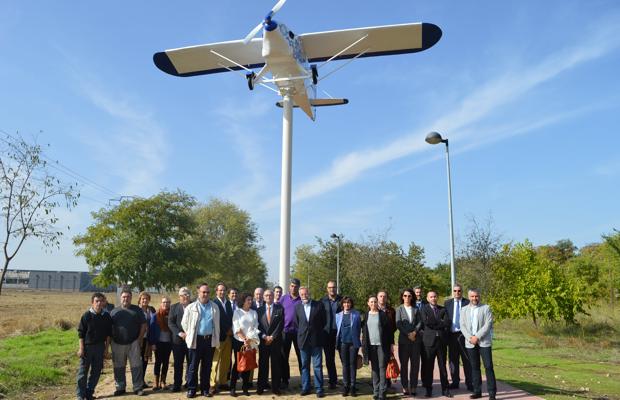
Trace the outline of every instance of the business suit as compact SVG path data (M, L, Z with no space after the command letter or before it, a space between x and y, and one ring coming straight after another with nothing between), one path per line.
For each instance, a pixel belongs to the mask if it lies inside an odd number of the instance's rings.
M213 357L211 373L211 387L213 391L220 385L224 385L227 381L231 366L232 344L232 322L233 310L230 302L227 298L221 299L215 296L214 303L219 307L220 313L220 346L215 349Z
M184 340L179 335L179 333L184 331L181 325L184 311L184 307L181 303L172 304L168 317L168 325L172 335L172 346L174 366L174 370L173 391L180 391L182 383L184 364L185 362L189 363L188 349Z
M325 323L325 309L321 302L313 300L308 300L308 304L300 303L295 306L295 314L297 326L297 340L300 351L302 366L302 393L310 393L310 367L312 362L314 373L314 385L317 395L323 395L322 351L324 327ZM305 306L309 306L309 317L306 316Z
M426 353L426 365L427 369L423 383L428 393L432 393L433 372L436 357L439 369L442 392L448 391L448 382L446 366L446 361L448 337L448 332L451 323L444 307L437 305L433 308L429 303L422 307L421 312L422 322L424 327L423 342Z
M393 336L388 315L382 311L378 311L376 328L378 329L380 342L378 345L371 342L370 333L372 327L369 326L372 322L369 311L365 313L362 334L362 347L365 364L370 360L373 386L373 399L385 399L387 387L386 376L386 367L391 355L391 345L393 341Z
M418 375L420 367L420 361L422 342L422 338L418 334L422 327L422 322L419 310L413 306L411 308L411 317L410 319L404 304L398 307L395 312L396 326L399 331L398 344L398 353L401 366L401 384L405 393L415 392L418 382ZM416 332L416 336L415 340L411 340L408 335L412 332ZM409 363L411 363L411 369L409 369Z
M426 372L428 369L426 359L427 361L426 351L425 346L420 342L420 378L423 385L425 381ZM419 312L424 306L429 303L424 299L419 300L415 299L413 304ZM421 338L423 336L424 326L422 323L422 327L418 334Z
M335 299L331 300L328 296L324 296L321 300L325 309L326 317L324 332L325 336L324 341L325 362L328 373L328 381L331 388L335 387L337 383L337 372L335 362L336 340L336 336L337 330L335 320L335 315L342 311L342 307L340 303L342 296L336 295Z
M465 382L468 389L472 390L471 373L471 366L465 348L465 340L460 328L460 317L463 307L469 304L469 300L462 298L458 299L450 298L443 303L451 323L451 327L448 336L448 344L449 366L451 377L451 388L458 388L460 381L460 376L459 359L461 359L465 376Z
M472 381L474 394L481 395L481 380L480 359L481 357L485 368L488 394L490 399L494 399L496 395L496 383L492 359L493 316L489 305L480 305L476 306L470 304L463 308L460 317L460 325L465 341L466 350L471 364L472 374ZM476 345L471 344L470 339L475 335L479 340Z
M284 317L284 308L280 305L276 303L272 303L268 312L268 306L266 303L258 309L258 327L260 332L259 357L259 365L257 389L261 393L268 385L269 368L271 363L271 386L274 394L279 394L279 386L281 378L282 362L282 352ZM273 341L268 345L265 340L266 337L272 337Z

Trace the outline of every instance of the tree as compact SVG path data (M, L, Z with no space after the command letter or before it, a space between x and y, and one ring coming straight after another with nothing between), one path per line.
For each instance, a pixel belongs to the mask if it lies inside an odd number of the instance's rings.
M616 297L616 292L620 286L620 274L617 273L617 265L620 264L620 231L614 228L614 233L605 235L602 236L609 254L612 255L613 261L609 262L608 269L609 279L610 305L614 308L614 301Z
M256 225L246 211L242 210L232 203L218 199L213 199L207 204L197 207L193 213L197 226L197 232L200 242L204 244L200 252L198 266L201 271L201 277L213 282L222 281L235 284L240 291L252 291L256 287L265 287L267 275L266 266L260 255L261 245Z
M493 262L494 288L489 297L489 303L492 307L497 318L513 318L530 317L536 326L539 320L556 321L563 318L566 322L574 322L575 314L585 312L583 307L588 300L581 291L581 287L568 277L563 269L556 263L538 253L527 239L524 243L506 244L499 255Z
M123 201L114 207L104 208L92 214L95 223L87 228L86 234L75 236L74 244L79 247L75 254L84 256L91 270L99 273L94 283L103 286L120 283L133 286L143 290L148 287L172 289L192 281L200 276L201 270L196 267L197 249L201 247L197 237L197 225L192 213L195 202L194 198L180 191L175 192L162 192L149 198L136 198Z
M79 195L76 185L66 183L50 173L49 166L43 155L42 148L39 144L26 142L22 137L4 134L0 141L0 215L2 226L2 242L4 261L0 283L0 295L6 272L11 262L21 249L24 242L30 238L39 239L45 247L59 247L63 231L55 225L60 221L55 212L57 208L64 207L70 209L76 206Z

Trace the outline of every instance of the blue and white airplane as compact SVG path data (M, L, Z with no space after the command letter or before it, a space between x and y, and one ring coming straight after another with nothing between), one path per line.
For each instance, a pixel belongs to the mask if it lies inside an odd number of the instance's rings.
M214 43L168 50L156 53L153 58L156 66L161 70L172 75L183 77L230 71L246 71L247 84L251 91L257 85L263 85L277 92L283 97L287 95L292 98L293 106L301 108L313 121L315 117L314 107L347 104L347 99L316 98L317 83L346 65L341 65L320 78L318 70L331 61L358 58L419 52L428 49L438 42L442 34L441 30L438 26L428 23L412 23L320 32L297 35L283 24L275 21L272 16L285 4L286 0L279 0L262 22L258 25L242 40ZM254 38L263 29L263 38ZM277 90L273 88L269 84L276 84ZM257 73L252 70L261 68ZM282 107L282 101L276 104Z

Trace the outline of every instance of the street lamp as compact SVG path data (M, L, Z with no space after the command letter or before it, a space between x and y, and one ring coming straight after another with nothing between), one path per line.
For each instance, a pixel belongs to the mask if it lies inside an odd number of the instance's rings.
M433 145L441 143L445 143L446 147L447 172L448 180L448 198L449 220L450 235L451 257L451 287L453 288L456 283L456 277L454 253L454 244L453 221L452 205L451 184L450 162L449 155L449 148L448 139L443 139L441 135L437 132L430 132L425 139L426 142Z
M340 264L339 260L340 246L340 242L343 237L343 235L342 234L338 235L334 233L332 233L330 237L333 239L336 239L337 251L337 273L336 282L337 294L340 294L339 277Z

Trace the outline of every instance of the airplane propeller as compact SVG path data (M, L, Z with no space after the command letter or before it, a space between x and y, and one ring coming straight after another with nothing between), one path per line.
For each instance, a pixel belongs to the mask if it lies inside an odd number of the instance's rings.
M267 15L264 20L259 23L245 38L243 42L246 44L250 42L260 31L264 26L267 27L276 23L271 19L282 7L287 0L279 0ZM275 25L273 28L275 29Z

